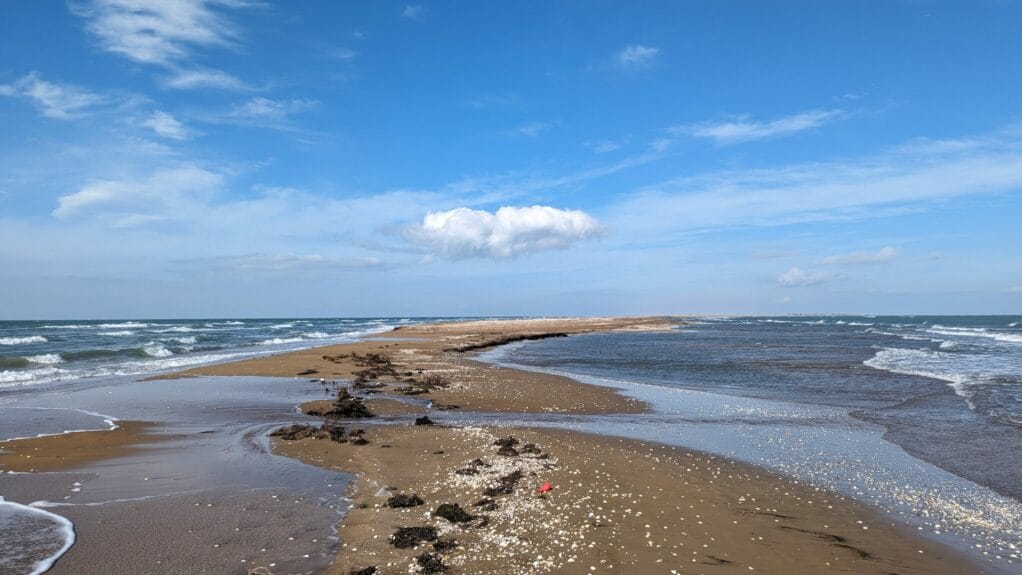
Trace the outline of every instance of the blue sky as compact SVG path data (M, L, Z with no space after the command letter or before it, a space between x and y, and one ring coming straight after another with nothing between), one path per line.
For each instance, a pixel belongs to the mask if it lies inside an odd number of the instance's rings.
M178 0L137 4L132 0L12 1L0 6L0 318L703 313L1019 313L1022 309L1022 124L1018 96L1022 91L1022 2L936 2L487 2L359 3Z

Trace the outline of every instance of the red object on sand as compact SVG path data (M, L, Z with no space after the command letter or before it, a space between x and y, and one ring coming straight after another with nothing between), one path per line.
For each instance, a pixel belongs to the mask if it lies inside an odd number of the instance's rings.
M546 493L552 490L552 485L549 481L544 483L538 488L538 492L541 493Z

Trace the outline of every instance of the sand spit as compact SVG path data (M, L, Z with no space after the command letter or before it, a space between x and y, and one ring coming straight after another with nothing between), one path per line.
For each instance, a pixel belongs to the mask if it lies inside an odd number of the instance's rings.
M378 574L429 572L515 574L548 573L810 573L943 574L976 572L949 552L901 531L869 510L839 496L771 476L754 467L673 448L561 431L509 428L447 427L437 415L439 426L367 426L364 445L317 440L275 441L275 450L312 464L359 473L351 507L339 531L343 544L336 563L325 573L345 575L375 566ZM412 528L427 529L427 536L408 545L395 546L395 535ZM420 499L422 504L388 506L395 496ZM471 517L450 521L451 505ZM513 451L503 454L509 436L514 438Z

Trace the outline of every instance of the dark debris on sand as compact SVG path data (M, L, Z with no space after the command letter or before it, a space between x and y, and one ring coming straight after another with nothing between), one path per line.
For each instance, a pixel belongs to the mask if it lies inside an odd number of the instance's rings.
M460 546L456 540L450 539L444 539L433 543L433 547L434 551L442 553L454 550Z
M485 489L484 494L489 497L499 495L504 495L513 493L516 485L523 478L523 474L521 470L515 470L515 471L498 479L498 485Z
M469 463L467 467L455 470L455 473L461 475L476 475L480 473L479 467L491 467L491 465L486 463L480 459L477 458Z
M395 494L390 497L387 502L387 506L391 508L406 508L415 507L424 504L424 501L416 494Z
M423 542L430 541L436 541L438 537L437 529L433 527L402 527L397 529L391 537L391 544L395 547L402 549L412 548Z
M310 415L337 418L347 418L351 419L360 418L370 418L375 416L360 398L351 396L346 388L341 388L338 392L337 398L328 410L310 409L306 413Z
M417 426L428 425L435 425L435 422L427 416L423 416L421 417L417 417L414 424Z
M416 561L420 568L420 573L427 574L433 574L444 573L448 571L448 567L444 564L443 564L441 556L435 553L425 553L416 557Z
M354 569L349 571L349 575L375 575L379 572L376 566L370 566L362 569Z
M312 438L319 439L327 439L339 443L351 443L357 445L364 445L370 443L363 436L365 430L355 430L347 434L344 427L328 422L318 427L308 424L300 423L282 427L270 433L270 437L276 437L290 441Z
M435 515L443 518L453 523L466 523L476 518L474 516L468 513L457 503L444 503L437 508Z

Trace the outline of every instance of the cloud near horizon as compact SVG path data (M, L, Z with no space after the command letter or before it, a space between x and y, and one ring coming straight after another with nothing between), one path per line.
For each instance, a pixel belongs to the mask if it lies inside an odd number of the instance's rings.
M831 281L837 277L831 274L814 270L804 270L798 267L792 267L777 278L779 284L786 287L796 287L814 285Z
M544 251L567 249L577 242L598 237L604 233L603 228L595 218L580 210L566 210L545 206L536 205L525 207L504 206L493 212L461 207L445 211L427 213L421 223L407 230L406 236L409 240L422 243L450 259L485 258L505 259Z

